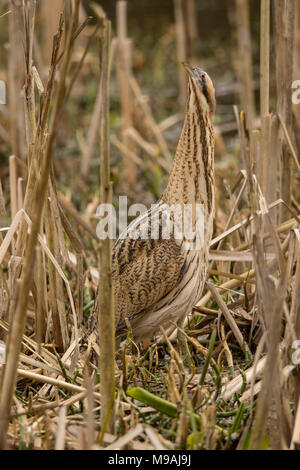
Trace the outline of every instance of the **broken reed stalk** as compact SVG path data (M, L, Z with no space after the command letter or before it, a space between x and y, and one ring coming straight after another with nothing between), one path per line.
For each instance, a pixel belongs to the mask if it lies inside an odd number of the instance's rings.
M116 69L120 94L122 121L122 144L130 150L135 149L127 134L128 130L132 128L133 120L133 113L131 91L129 81L129 77L132 72L132 48L131 41L127 35L127 2L122 0L117 2L117 52ZM125 178L128 184L136 184L137 170L135 162L131 159L125 158L124 162L125 168Z
M0 448L3 449L7 447L7 434L10 411L13 398L22 339L25 325L28 301L33 271L35 266L36 246L40 229L43 210L48 187L48 183L54 147L54 143L58 121L58 116L64 102L65 90L65 83L70 61L73 46L72 37L78 22L79 0L76 0L70 27L68 31L67 36L60 79L58 85L49 127L49 134L46 147L42 156L40 175L38 179L34 196L32 224L31 231L29 237L24 260L24 265L21 276L16 309L13 320L10 326L10 339L8 347L8 355L2 380L0 411ZM62 34L61 23L57 38L59 43ZM54 54L51 61L57 60L57 56Z
M115 329L114 306L112 279L112 240L108 237L101 241L99 249L100 259L98 294L98 316L100 351L99 365L100 371L101 413L101 438L106 430L111 433L114 433L115 381ZM102 109L100 125L100 174L101 194L100 198L102 204L112 204L112 187L110 179L110 144L109 121L109 82L110 78L109 74L110 68L109 60L110 54L109 55L111 36L111 22L104 18L103 23L101 41L101 83Z
M34 143L31 150L31 159L27 158L30 164L24 201L24 209L31 219L33 211L32 209L34 204L36 192L36 182L38 178L37 169L40 167L43 154L43 149L47 145L48 131L48 120L50 109L51 101L53 93L55 77L58 63L58 56L60 47L62 32L62 19L60 19L59 29L57 34L54 37L52 59L47 82L44 93L43 93L41 102L40 119L36 134ZM16 245L16 255L19 256L23 255L27 233L27 225L23 219L18 233Z

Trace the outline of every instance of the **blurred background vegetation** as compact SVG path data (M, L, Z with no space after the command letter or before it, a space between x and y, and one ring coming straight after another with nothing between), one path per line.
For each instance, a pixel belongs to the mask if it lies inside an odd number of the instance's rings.
M132 43L132 70L158 124L170 116L179 115L173 125L165 130L164 135L173 158L181 128L184 108L180 100L179 65L174 1L170 0L129 0L127 10L127 33ZM239 85L237 79L238 60L237 56L236 5L234 0L195 2L195 35L190 41L188 54L194 65L200 65L209 73L215 83L217 98L217 110L215 120L221 134L216 150L216 166L222 176L233 177L239 164L238 146L233 104L239 104ZM59 185L63 192L72 190L72 198L78 209L84 212L87 204L92 201L99 187L99 169L98 146L94 146L90 170L84 179L78 177L81 161L95 103L99 76L99 40L96 35L93 40L65 110L65 117L59 133L55 166ZM159 197L165 185L168 172L154 162L151 173L147 165L138 169L134 185L128 183L124 169L124 155L112 144L111 156L115 195L128 194L130 201L151 203ZM52 43L51 38L56 29L60 0L49 2L42 0L38 2L36 32L38 39L34 49L34 61L42 78L46 77ZM110 123L112 134L120 135L122 124L122 116L120 104L120 90L113 61L112 66ZM251 23L254 84L259 82L259 0L251 0ZM116 2L108 0L93 2L86 0L80 16L95 15L94 3L100 4L112 22L113 35L117 33ZM1 19L0 41L1 45L1 59L0 78L8 81L8 17ZM147 139L152 139L139 106L133 106L132 116L134 127ZM73 64L75 68L94 26L93 19L78 38ZM12 149L3 139L0 148L1 176L4 186L8 169L7 162ZM9 133L6 112L1 106L0 125ZM135 148L135 153L144 161L149 160L149 155L140 148ZM21 135L23 157L25 152L25 137ZM9 8L8 2L2 2L3 13Z

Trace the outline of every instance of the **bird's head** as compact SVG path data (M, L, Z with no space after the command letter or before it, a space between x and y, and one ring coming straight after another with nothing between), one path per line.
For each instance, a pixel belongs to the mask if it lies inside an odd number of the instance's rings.
M185 63L182 63L188 75L189 79L189 98L193 97L193 94L200 104L202 111L210 113L211 118L215 111L216 102L215 97L215 90L212 81L209 76L204 70L197 66L193 67Z

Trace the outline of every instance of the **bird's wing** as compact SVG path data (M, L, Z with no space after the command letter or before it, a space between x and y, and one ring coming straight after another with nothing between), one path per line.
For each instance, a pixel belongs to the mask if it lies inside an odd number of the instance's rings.
M123 238L119 238L113 248L113 277L115 293L116 328L118 323L123 321L126 316L129 320L139 313L149 308L169 293L181 279L183 275L185 264L185 257L180 247L173 238L167 240L161 239L154 240L150 238L144 239L134 239L129 236L131 226L127 230ZM143 225L143 218L138 218L134 223L134 228L138 228L138 232Z

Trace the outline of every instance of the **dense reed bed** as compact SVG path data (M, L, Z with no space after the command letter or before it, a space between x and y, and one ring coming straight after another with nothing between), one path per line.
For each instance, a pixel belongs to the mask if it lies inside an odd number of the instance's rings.
M260 11L254 11L252 1L237 0L228 6L234 44L231 80L218 67L218 57L199 57L198 43L205 40L197 26L197 1L174 0L174 24L159 36L151 67L147 62L147 45L138 47L127 26L127 2L118 1L113 29L99 1L85 10L81 0L44 2L11 0L0 10L1 44L5 61L0 77L7 85L7 105L0 104L0 335L0 449L297 449L300 445L300 210L299 105L292 102L292 81L300 78L300 52L299 45L300 11L297 1L261 0ZM130 333L125 341L115 350L111 270L111 240L99 241L96 234L96 208L100 202L118 204L118 196L126 194L131 202L152 203L160 194L168 176L180 130L186 95L186 81L178 64L184 60L212 68L218 103L216 122L216 211L214 235L210 248L209 276L201 300L187 316L187 321L168 335L162 329L160 337L146 348L134 342ZM88 322L98 288L99 334L86 335ZM259 17L260 33L252 27ZM260 46L260 70L256 65ZM159 98L153 96L161 85Z

